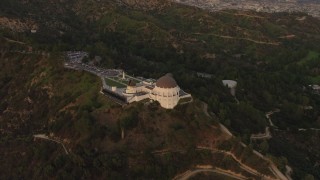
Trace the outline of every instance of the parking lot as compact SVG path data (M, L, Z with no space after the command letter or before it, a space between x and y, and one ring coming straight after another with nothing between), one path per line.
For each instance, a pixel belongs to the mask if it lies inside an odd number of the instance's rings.
M82 59L89 56L87 52L77 51L69 51L67 52L66 53L66 60L64 66L67 68L78 70L83 70L91 73L96 75L100 77L114 77L118 76L122 74L122 70L114 69L106 69L99 67L87 64L82 62Z

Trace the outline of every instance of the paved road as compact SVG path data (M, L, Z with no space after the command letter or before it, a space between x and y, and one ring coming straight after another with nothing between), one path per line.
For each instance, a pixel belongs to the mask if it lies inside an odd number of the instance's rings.
M98 76L101 77L112 77L119 76L121 74L121 70L113 69L105 69L89 65L83 63L67 62L64 64L65 68L67 68L77 70L83 70Z
M82 59L89 56L87 52L76 51L78 52L67 52L66 55L67 57L64 64L65 68L67 68L77 70L83 70L91 73L96 75L100 77L113 77L118 76L122 74L122 70L116 69L106 69L92 65L87 64L82 62Z

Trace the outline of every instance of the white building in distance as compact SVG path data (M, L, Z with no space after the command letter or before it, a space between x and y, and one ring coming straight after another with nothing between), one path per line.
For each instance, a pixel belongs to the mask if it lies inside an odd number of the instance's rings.
M222 80L223 85L229 88L230 90L231 95L234 96L235 96L237 84L237 82L233 80Z
M314 93L319 94L320 94L320 85L314 84L313 85L309 85L309 87L311 87Z
M104 89L103 93L113 93L119 96L123 100L127 103L137 102L146 99L157 101L160 103L161 107L168 109L173 109L178 103L182 99L184 99L192 101L192 97L190 94L186 93L179 87L177 83L174 79L171 74L166 74L157 80L147 79L142 79L140 82L136 83L131 79L125 88L118 88L114 86L108 86Z

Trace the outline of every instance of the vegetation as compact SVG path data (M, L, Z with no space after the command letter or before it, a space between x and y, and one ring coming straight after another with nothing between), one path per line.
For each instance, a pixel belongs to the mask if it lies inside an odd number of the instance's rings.
M39 31L34 35L28 31L19 33L7 28L0 30L1 41L0 82L0 115L1 143L6 145L4 153L6 161L0 167L14 171L1 174L3 179L9 175L19 179L27 177L77 179L95 176L100 178L123 179L129 175L135 178L143 177L147 179L156 176L160 179L167 179L194 163L190 157L198 157L191 151L204 134L198 133L220 121L245 143L250 144L249 138L252 133L262 132L269 122L265 119L265 112L278 108L280 112L272 115L273 122L285 134L275 133L270 141L258 143L258 147L264 154L271 154L281 167L287 162L293 169L295 179L312 178L319 179L319 150L318 143L319 135L313 132L301 133L298 128L319 128L320 97L311 90L308 85L320 83L319 20L308 16L304 21L296 21L300 14L258 14L261 18L236 16L237 11L229 11L210 13L195 8L174 4L159 10L142 11L137 7L118 6L112 1L97 2L84 0L76 1L34 1L2 0L0 4L1 15L13 19L21 19L22 23L30 19L38 23ZM98 78L84 72L73 72L64 70L60 52L69 50L87 50L91 56L98 55L103 57L101 65L110 68L122 68L134 75L156 78L171 71L181 87L209 105L209 114L214 114L216 118L210 119L203 113L202 106L196 102L191 105L183 105L172 111L161 110L155 102L146 107L141 103L123 110L98 93L101 85ZM68 145L72 150L72 156L65 156L57 145L46 142L33 142L30 137L35 133L51 132L61 138L71 141ZM186 157L167 155L161 161L150 152L169 147L189 151ZM221 83L222 79L235 79L238 83L236 94L239 104ZM198 78L194 72L208 73L215 75L210 79ZM125 128L125 140L121 140L121 128ZM39 55L36 51L50 53L50 57ZM278 38L291 34L296 38ZM258 163L248 157L248 163ZM34 50L29 54L21 52L28 52L30 47ZM21 163L14 163L19 156ZM250 15L257 15L253 12L244 12ZM313 141L305 142L306 136ZM314 147L307 151L304 147Z
M120 82L116 80L114 80L110 78L105 78L106 84L109 86L114 86L119 88L123 88L126 87L124 84L120 83L121 81Z

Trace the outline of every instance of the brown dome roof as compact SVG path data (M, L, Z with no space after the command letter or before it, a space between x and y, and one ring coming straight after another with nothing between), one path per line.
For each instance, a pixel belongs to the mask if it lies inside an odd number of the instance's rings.
M167 75L163 76L156 81L156 86L162 88L174 88L178 86L176 82L173 78L171 74L165 74Z

